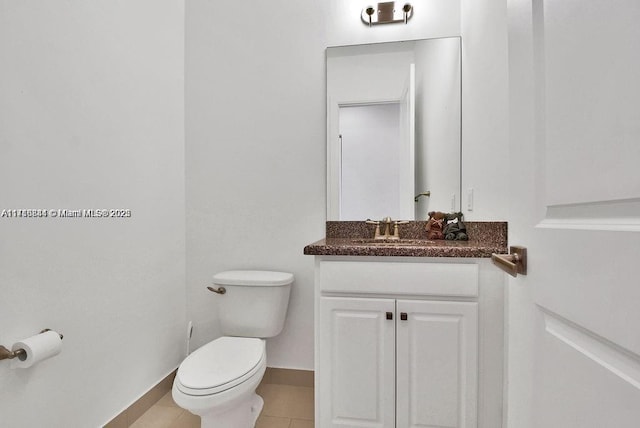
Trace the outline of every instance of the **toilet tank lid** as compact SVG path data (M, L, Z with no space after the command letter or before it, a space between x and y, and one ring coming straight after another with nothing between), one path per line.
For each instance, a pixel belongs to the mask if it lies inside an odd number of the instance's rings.
M255 286L282 286L291 284L294 279L293 274L284 272L248 270L234 270L221 272L213 276L213 282L218 285Z

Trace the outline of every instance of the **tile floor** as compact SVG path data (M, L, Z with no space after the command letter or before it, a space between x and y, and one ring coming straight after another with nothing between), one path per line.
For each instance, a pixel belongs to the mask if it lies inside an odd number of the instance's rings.
M278 384L262 383L257 390L258 394L263 397L265 404L262 412L256 424L256 428L314 428L314 393L313 388L309 387ZM134 428L200 428L200 418L177 406L172 399L170 391L130 426Z

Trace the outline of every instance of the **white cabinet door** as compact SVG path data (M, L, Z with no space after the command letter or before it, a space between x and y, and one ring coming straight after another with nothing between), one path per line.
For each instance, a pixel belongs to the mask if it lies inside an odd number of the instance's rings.
M321 297L319 312L319 359L316 373L319 375L319 397L318 402L320 407L318 427L372 427L387 428L395 426L395 319L387 319L387 311L395 318L395 301L391 299L372 299Z
M413 427L468 428L477 427L477 394L478 304L473 302L417 301L397 300L397 427L409 428Z

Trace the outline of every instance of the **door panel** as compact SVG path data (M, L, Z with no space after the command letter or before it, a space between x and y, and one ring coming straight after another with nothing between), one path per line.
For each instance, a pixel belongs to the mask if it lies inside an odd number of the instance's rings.
M477 374L477 303L468 302L409 301L401 300L397 302L397 427L412 427L467 428L476 426ZM406 320L399 319L402 312L407 314Z
M640 131L640 87L637 83L640 58L638 47L640 40L640 3L632 0L545 0L543 4L544 22L540 22L536 29L544 34L541 48L544 52L545 78L547 197L547 205L604 201L637 198L640 193L640 180L637 173L640 156L640 145L636 142Z
M393 427L395 423L395 320L386 320L386 312L395 312L395 301L388 299L368 299L320 297L320 366L315 373L319 373L320 395L320 416L319 427L377 427L382 428Z
M617 368L631 369L631 373L636 371L617 358L626 356L616 351L616 345L605 346L598 340L573 333L572 327L565 325L549 326L563 321L554 320L552 315L543 314L548 333L542 337L543 342L539 346L546 351L536 354L539 359L538 371L546 374L541 377L538 387L540 393L536 395L536 407L544 412L538 418L538 427L609 427L613 428L638 426L638 383L630 378L624 378L626 370L617 372Z

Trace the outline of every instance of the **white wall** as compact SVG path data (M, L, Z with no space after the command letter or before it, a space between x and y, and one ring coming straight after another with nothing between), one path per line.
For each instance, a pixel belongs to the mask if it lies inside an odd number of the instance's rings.
M338 103L374 102L400 100L407 85L410 64L415 63L414 43L401 43L402 46L386 44L380 44L369 46L365 49L360 46L334 47L327 51L327 97Z
M507 27L506 0L461 0L462 20L461 24L462 44L462 188L463 211L466 220L485 221L507 219L508 201L509 153L508 142L508 78ZM467 209L467 191L473 188L473 212Z
M268 269L292 272L295 276L285 328L281 335L268 341L268 366L313 369L313 258L302 254L305 245L324 236L325 220L325 46L324 25L325 13L321 4L310 0L236 3L231 14L221 15L218 2L195 0L186 3L186 86L187 274L188 316L195 324L192 349L219 335L216 319L216 300L224 298L205 290L214 273L228 269Z
M527 0L509 0L508 7L509 89L509 126L510 150L513 154L514 163L510 167L509 191L513 195L522 194L531 196L515 198L509 207L509 218L519 220L509 223L509 238L520 242L521 236L530 239L529 226L537 223L545 215L538 210L543 204L536 203L542 196L543 189L536 185L534 177L538 176L536 161L524 162L528 159L540 159L539 149L536 144L535 97L536 66L534 62L534 3ZM533 305L535 288L530 286L531 282L518 278L506 281L505 296L505 324L506 328L505 345L507 353L505 375L507 386L504 399L505 427L531 428L535 426L535 416L532 405L534 401L533 388L536 362L532 356L536 337L536 324L540 315ZM530 203L523 203L526 198Z
M131 219L48 218L0 218L0 344L8 346L47 327L64 333L63 353L30 369L11 370L8 361L0 362L0 425L27 427L91 427L107 422L178 365L183 353L185 317L184 267L183 52L183 2L176 0L135 0L124 2L88 0L13 1L1 0L0 9L0 209L41 208L49 209L118 208L132 209Z

